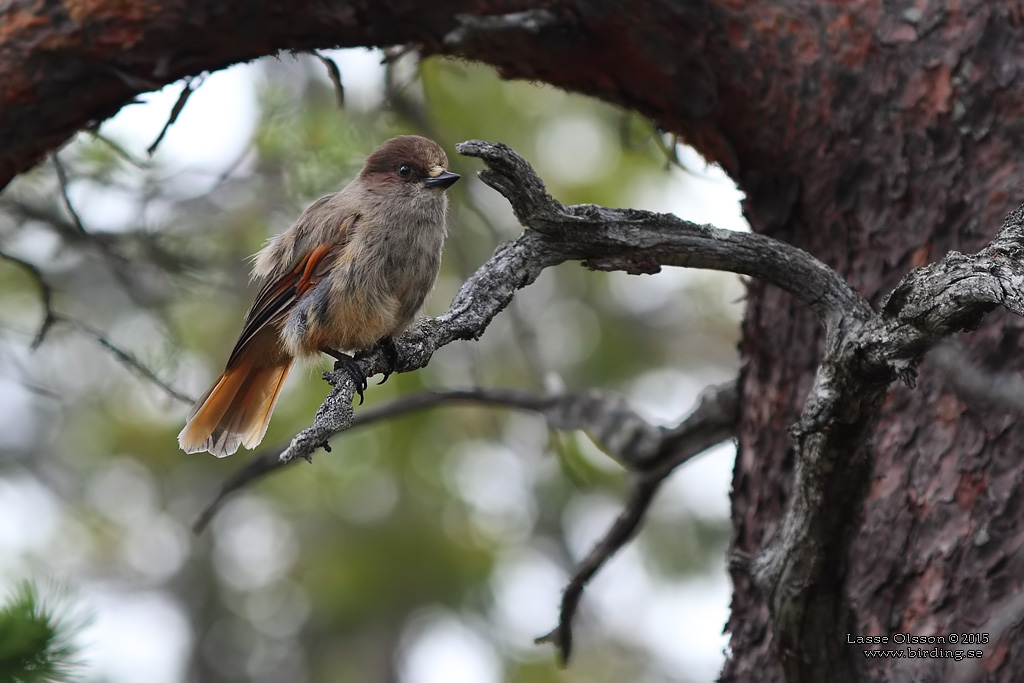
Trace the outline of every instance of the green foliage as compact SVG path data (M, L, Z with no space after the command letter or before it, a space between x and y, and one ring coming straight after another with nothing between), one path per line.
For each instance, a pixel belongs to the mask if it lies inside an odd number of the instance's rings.
M27 582L20 585L0 609L0 681L15 683L68 683L78 679L77 649L71 642L79 626L71 622L66 615L66 606L61 604L64 598L44 600L35 586Z

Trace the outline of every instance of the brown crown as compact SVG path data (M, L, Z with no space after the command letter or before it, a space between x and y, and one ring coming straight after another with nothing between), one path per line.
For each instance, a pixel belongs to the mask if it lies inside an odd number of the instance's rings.
M439 145L428 138L412 135L396 136L383 143L368 157L361 175L376 173L391 173L404 164L409 164L423 177L432 167L439 166L447 170L448 162L445 152Z

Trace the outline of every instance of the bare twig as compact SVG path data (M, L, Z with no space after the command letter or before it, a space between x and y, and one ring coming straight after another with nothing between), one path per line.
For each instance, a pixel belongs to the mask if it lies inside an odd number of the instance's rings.
M70 200L67 175L62 163L60 162L58 154L56 152L51 155L58 179L61 192L61 197L63 205L70 216L74 225L81 234L86 235L90 234Z
M43 318L30 346L34 350L42 343L57 318L53 306L53 289L36 265L13 255L0 251L0 258L17 266L30 275L39 290L41 300L43 307Z
M328 77L331 82L334 89L338 105L341 109L345 107L345 91L340 70L336 62L331 58L324 55L318 51L312 51L311 54L319 60L324 66L327 71Z
M631 479L626 503L610 528L575 569L572 579L563 593L558 624L552 631L535 639L536 644L552 644L559 652L563 665L568 663L573 647L572 623L585 587L605 563L634 536L663 480L637 476Z
M151 382L155 384L171 397L186 404L190 405L194 403L195 399L175 389L163 381L151 370L132 354L120 348L98 331L77 320L59 315L54 315L54 322L68 326L92 338L121 362Z
M992 372L966 357L964 353L950 344L943 344L934 350L929 358L947 377L958 394L966 401L988 409L1002 410L1012 413L1024 413L1024 382L1017 376L1002 372Z
M166 122L155 140L147 149L147 155L152 156L166 135L169 129L176 121L192 93L200 87L207 77L207 72L205 72L193 77L186 77L179 97L172 109Z
M654 144L665 158L665 167L668 169L674 166L688 173L692 173L692 171L684 166L678 154L678 136L670 133L668 141L665 140L665 133L657 128L653 128L651 134Z
M117 142L102 134L97 130L90 130L89 133L97 140L104 144L113 151L116 155L135 167L141 170L145 170L149 168L150 164L142 160L138 159Z
M660 469L662 444L676 444L681 440L674 429L668 430L651 425L638 416L619 395L596 391L544 395L516 389L455 389L425 392L398 399L385 405L369 408L354 416L350 428L360 427L420 410L456 403L510 408L543 414L552 427L561 430L584 430L611 455L628 466L632 463L643 463ZM198 531L203 528L227 496L291 462L280 457L289 445L283 444L262 451L223 485L217 497L203 513L193 528ZM704 407L710 400L706 398L691 419L708 420L711 414ZM670 450L677 451L680 447L673 445Z
M735 382L706 389L695 411L673 429L648 428L660 431L660 441L647 458L640 455L647 447L629 457L621 457L625 449L619 447L620 460L625 460L632 470L626 503L611 527L577 566L562 598L558 625L550 632L536 639L536 643L550 643L560 651L563 663L567 662L572 652L572 624L585 587L607 561L635 536L656 494L668 476L675 468L710 448L734 436L738 417L738 397ZM615 450L614 443L638 443L636 424L613 432L609 429L616 421L601 420L600 424L606 431L605 440L594 439L607 450ZM643 421L634 414L633 419Z

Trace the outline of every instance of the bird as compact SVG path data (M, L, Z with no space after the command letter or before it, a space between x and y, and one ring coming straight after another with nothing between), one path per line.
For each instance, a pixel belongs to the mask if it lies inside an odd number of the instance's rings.
M385 141L368 156L360 173L341 190L314 201L289 228L269 240L253 260L252 279L260 282L260 289L245 318L240 335L220 376L194 405L177 440L187 454L206 451L219 458L235 453L240 445L252 450L262 441L289 371L296 360L312 360L326 352L351 374L361 400L367 379L350 353L380 346L389 363L382 384L394 369L398 356L393 340L411 324L437 279L446 232L447 189L461 177L449 170L445 151L429 138L405 134Z

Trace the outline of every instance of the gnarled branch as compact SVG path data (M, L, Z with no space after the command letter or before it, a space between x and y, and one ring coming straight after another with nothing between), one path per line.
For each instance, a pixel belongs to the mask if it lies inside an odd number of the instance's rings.
M866 319L871 313L867 304L837 273L801 250L763 235L735 232L689 222L672 215L627 209L612 209L594 205L562 206L548 194L542 181L529 164L506 145L471 141L456 145L460 154L482 158L488 166L479 177L508 198L520 222L527 228L517 239L505 244L463 284L446 313L422 320L395 342L399 352L397 371L406 372L424 367L437 349L454 341L478 338L497 314L509 304L516 290L531 284L544 268L577 259L593 269L655 272L667 265L717 269L751 275L780 286L808 305L836 333L851 321ZM305 458L352 423L351 400L355 388L347 372L328 372L323 375L334 388L320 408L312 426L298 434L280 456L284 462L298 457ZM386 369L384 353L374 350L358 358L364 373L369 377Z
M912 384L916 367L929 348L958 330L970 328L995 306L1002 305L1019 314L1024 308L1024 210L1014 211L993 243L974 257L953 253L937 263L910 272L876 315L839 275L801 250L764 236L730 232L690 223L669 215L588 205L565 207L551 198L529 164L505 146L475 141L458 145L459 153L482 158L488 166L481 178L508 198L525 230L520 237L504 246L462 286L447 314L422 321L398 341L400 372L423 367L437 348L457 339L476 338L509 302L515 290L531 283L544 267L575 259L595 268L655 273L663 264L710 268L753 275L787 290L815 312L827 327L825 354L799 420L791 429L796 450L793 496L777 535L747 567L768 603L787 680L862 680L863 663L842 639L855 628L855 616L842 591L849 544L857 529L873 465L868 437L892 382L899 377ZM280 458L305 457L351 423L352 385L346 373L324 373L335 386L311 427L298 435ZM367 375L384 370L384 359L379 353L360 358Z
M516 290L531 284L544 268L576 259L595 269L655 272L665 265L711 268L755 276L783 288L816 312L827 328L829 354L845 347L854 331L862 329L873 317L871 309L842 277L804 251L762 235L732 232L689 222L672 215L587 205L565 207L552 198L530 165L505 145L473 141L456 146L461 154L482 158L487 165L480 178L507 197L525 230L517 239L505 244L463 284L446 314L422 320L395 342L400 356L396 371L405 372L424 367L438 348L456 340L478 338L496 315L508 305ZM312 426L299 433L278 457L282 463L308 457L332 437L353 425L352 399L355 388L347 371L323 373L333 389L319 409ZM819 449L825 436L842 439L828 430L837 420L824 388L841 398L836 364L824 366L808 406L814 408L802 422L808 443ZM805 523L816 539L840 526L819 507L808 511L804 506L794 518ZM631 511L642 511L621 528L633 529L654 492L648 484L637 489ZM384 370L386 360L378 350L361 355L358 360L367 377ZM865 410L860 416L859 430L844 430L855 446L862 443L873 412ZM807 537L791 533L791 540L782 542L783 556L804 551ZM873 367L877 387L884 389L896 374L883 368ZM811 476L813 491L827 474L798 467L798 481ZM825 572L813 562L805 577L813 587ZM861 497L848 494L837 499L844 509L856 509ZM838 545L827 554L832 559L843 556L845 545ZM565 655L570 643L564 636L559 641ZM774 595L774 584L765 584L766 595ZM865 482L865 476L853 476L850 482ZM574 606L562 611L571 618ZM841 478L834 481L846 486L849 482Z
M845 643L843 636L856 628L852 609L844 597L843 586L849 543L857 529L873 466L868 437L892 382L899 377L912 386L917 367L927 351L953 333L974 328L989 311L1000 305L1019 315L1024 312L1024 206L1010 213L996 239L974 256L952 252L938 262L910 271L885 301L879 314L845 325L841 335L829 335L825 354L799 420L791 431L797 446L793 495L778 533L749 567L756 584L769 601L774 631L788 682L820 680L863 681L863 658Z

